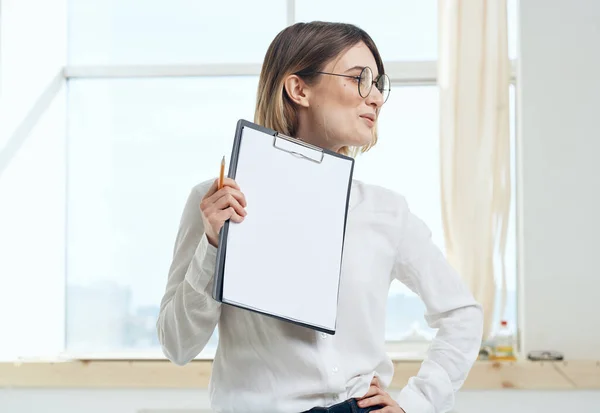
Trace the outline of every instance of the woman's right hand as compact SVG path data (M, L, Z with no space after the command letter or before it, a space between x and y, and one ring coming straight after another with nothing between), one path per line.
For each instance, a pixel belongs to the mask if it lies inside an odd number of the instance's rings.
M200 206L201 213L206 235L209 243L215 247L218 246L219 233L225 221L230 219L234 222L241 223L247 214L244 208L246 207L246 200L237 183L232 179L224 177L223 188L218 191L218 180L217 178L201 201Z

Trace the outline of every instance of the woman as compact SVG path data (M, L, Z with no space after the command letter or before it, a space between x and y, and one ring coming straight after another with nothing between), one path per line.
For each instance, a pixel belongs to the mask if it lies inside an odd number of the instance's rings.
M482 310L430 239L428 228L410 212L403 197L388 190L354 181L351 190L339 300L339 311L336 334L331 336L266 316L216 302L211 297L218 233L224 222L229 219L243 225L246 203L242 189L232 179L226 179L224 189L217 190L217 181L202 183L192 190L181 220L172 263L157 325L159 338L166 356L178 365L185 365L202 350L218 323L219 341L209 388L213 409L218 412L301 412L305 411L410 413L445 412L453 406L455 392L460 388L477 356L482 336ZM315 22L294 24L278 34L267 51L260 78L254 122L312 144L345 154L370 148L376 143L376 126L378 114L389 93L389 82L375 44L365 32L349 24ZM393 279L398 279L419 295L426 305L428 324L438 331L418 374L410 380L394 400L386 390L393 376L393 365L385 350L385 318L388 290Z

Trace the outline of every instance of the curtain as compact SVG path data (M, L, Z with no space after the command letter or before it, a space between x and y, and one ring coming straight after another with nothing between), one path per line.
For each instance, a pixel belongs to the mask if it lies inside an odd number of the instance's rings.
M460 274L484 309L484 339L491 333L497 292L501 298L499 309L503 314L506 303L506 284L504 262L511 193L510 162L509 105L510 63L508 56L507 21L507 0L438 0L439 47L438 80L440 95L440 148L442 219L448 260Z

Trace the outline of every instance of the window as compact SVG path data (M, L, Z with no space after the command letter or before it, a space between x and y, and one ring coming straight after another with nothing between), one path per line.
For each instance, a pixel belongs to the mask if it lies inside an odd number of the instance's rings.
M27 138L4 168L0 165L0 317L4 332L0 345L0 360L21 357L55 356L64 349L65 281L65 269L64 265L65 243L64 231L65 225L65 135L66 97L63 90L55 98L30 131ZM5 148L0 143L0 160Z
M66 38L66 3L62 0L1 0L0 5L0 320L3 330L3 338L0 342L0 360L22 357L54 356L64 349L65 281L64 261L65 191L65 139L66 97L62 72L65 64Z
M155 325L159 304L165 285L179 219L190 189L196 184L213 176L218 169L221 156L230 151L230 139L240 118L252 119L257 76L242 77L218 77L131 79L76 79L69 82L69 109L68 264L67 349L76 353L159 351Z
M0 26L0 95L5 102L11 102L8 106L10 113L5 120L12 123L16 119L24 116L51 80L61 73L65 63L66 46L65 42L66 32L66 9L64 1L54 0L7 0L0 4L0 11L2 22ZM32 14L31 10L37 11ZM40 37L39 33L45 34Z
M385 186L405 195L412 210L430 226L435 244L444 249L439 192L438 92L436 86L437 32L437 0L385 0L370 8L355 0L320 2L313 0L227 0L207 6L194 0L174 0L168 3L156 0L63 0L68 10L53 8L57 24L68 28L67 55L56 59L66 66L67 88L61 91L6 172L0 171L0 194L31 203L35 200L17 192L17 188L46 181L52 209L30 224L46 225L41 236L33 226L26 235L52 245L29 270L39 272L49 269L44 263L51 262L51 279L41 286L52 291L52 299L38 292L33 310L7 295L0 296L0 310L18 308L26 315L23 320L45 325L46 331L52 331L51 349L37 342L30 333L9 349L0 348L0 356L49 354L64 350L72 356L162 357L156 335L155 323L168 272L180 215L192 185L216 175L221 156L230 152L231 139L238 118L252 120L260 65L269 43L280 30L295 21L332 20L357 24L370 33L379 47L394 86L381 115L377 147L359 157L355 167L356 179ZM435 332L426 326L422 301L400 283L393 282L389 297L386 336L390 343L426 343ZM31 106L43 85L32 82L37 73L2 67L0 74L4 91L33 90L24 107ZM509 281L508 311L500 316L516 324L514 200L506 261ZM1 248L8 248L24 222L7 220L20 204L0 204L0 222L10 235L0 235ZM27 269L18 267L25 253L0 262L0 269L22 277L12 287L27 288ZM18 48L7 46L7 30L31 15L22 6L13 26L1 25L0 64ZM35 42L35 58L20 65L28 70L43 58L46 48ZM27 175L34 165L45 165L60 173ZM216 332L200 357L212 357L219 337ZM22 73L22 79L33 79L17 86L10 83L10 73ZM516 56L515 39L511 34L511 57ZM2 2L1 18L5 21L7 2ZM40 129L45 124L53 132L45 136ZM514 2L510 0L512 24L514 33ZM27 36L24 27L14 38ZM52 308L40 318L41 308Z
M229 0L208 3L195 0L110 0L106 1L82 0L69 0L69 65L181 65L215 63L261 63L268 44L275 35L286 26L286 2L279 0L255 0L251 1Z
M383 58L387 61L433 61L437 59L437 8L438 0L383 0L376 3L366 3L360 0L332 1L326 2L315 0L297 0L295 14L297 21L309 21L316 20L349 22L357 25L367 31L376 43Z
M355 165L357 179L378 184L404 194L411 209L431 227L435 244L443 248L443 237L441 217L439 181L439 130L438 108L439 100L438 91L435 86L410 86L395 84L389 98L381 112L378 142L374 149L360 156ZM425 309L421 299L399 282L394 281L390 290L386 323L386 336L388 340L401 340L408 335L414 339L431 337L433 331L428 328L423 317Z
M69 110L68 265L67 348L74 352L125 352L158 350L154 323L165 282L180 213L191 187L215 173L215 163L211 161L230 151L229 145L235 123L240 118L252 119L257 77L220 77L137 79L74 79L69 83ZM394 113L394 117L382 115L378 148L362 156L356 165L356 178L390 187L406 195L413 209L433 227L437 245L442 245L439 199L438 135L437 116L438 96L437 87L396 86L385 107L386 113ZM422 316L424 309L421 300L399 283L394 283L390 296L388 320L388 339L400 340L413 326L420 332L428 332ZM197 133L201 125L213 125L213 130ZM389 165L401 165L386 173ZM210 105L206 105L206 96L211 96ZM215 351L208 345L206 352Z

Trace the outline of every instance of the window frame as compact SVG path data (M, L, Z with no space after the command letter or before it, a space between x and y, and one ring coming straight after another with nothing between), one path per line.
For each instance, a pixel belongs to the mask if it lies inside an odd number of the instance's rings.
M228 64L181 65L95 66L67 66L64 71L64 76L67 83L72 79L127 78L133 79L142 78L193 77L260 76L261 64L228 63ZM408 62L396 61L383 62L393 87L416 86L435 86L437 82L437 61ZM394 360L418 360L423 359L431 340L412 337L405 340L386 340L386 350ZM67 351L65 342L65 350L61 357L72 359L98 360L109 359L127 360L154 359L164 359L163 355L155 351L143 352L77 352ZM195 359L200 360L212 360L215 352L203 350Z
M261 64L243 63L229 63L227 64L165 65L120 65L106 66L92 65L88 66L66 65L60 75L60 86L68 86L68 82L72 79L119 78L205 77L242 76L260 76ZM437 60L421 61L392 61L384 62L387 73L394 87L411 86L436 86L438 81ZM386 340L386 350L393 360L422 360L429 346L430 340L409 337L405 340ZM155 351L143 352L75 353L66 351L66 336L63 345L63 353L57 355L58 359L101 360L111 359L120 360L156 360L165 359L163 354ZM48 105L43 105L40 109L39 104L33 106L16 129L22 132L31 130L44 113ZM287 25L295 24L295 0L287 0ZM59 91L54 80L44 95L42 101L50 99ZM514 58L511 62L511 85L516 85L516 61ZM197 360L213 360L214 352L205 352L196 357ZM66 304L65 313L63 331L66 326ZM67 280L64 276L63 282L66 290ZM1 6L0 8L0 24L2 20ZM515 96L516 102L518 107L518 96ZM2 99L2 93L0 89L0 102ZM0 60L2 54L0 49Z
M261 64L228 63L230 64L178 65L103 66L67 66L64 72L65 80L76 79L121 78L150 78L185 77L260 76ZM437 61L389 61L384 63L393 88L408 86L437 86ZM410 337L405 340L386 340L386 350L393 360L418 360L423 359L431 342L430 340ZM69 358L92 360L99 359L137 360L142 359L163 359L162 354L155 352L139 352L77 353L65 351L65 356ZM213 351L203 351L195 360L211 360L215 357ZM515 62L512 61L511 85L515 83Z

